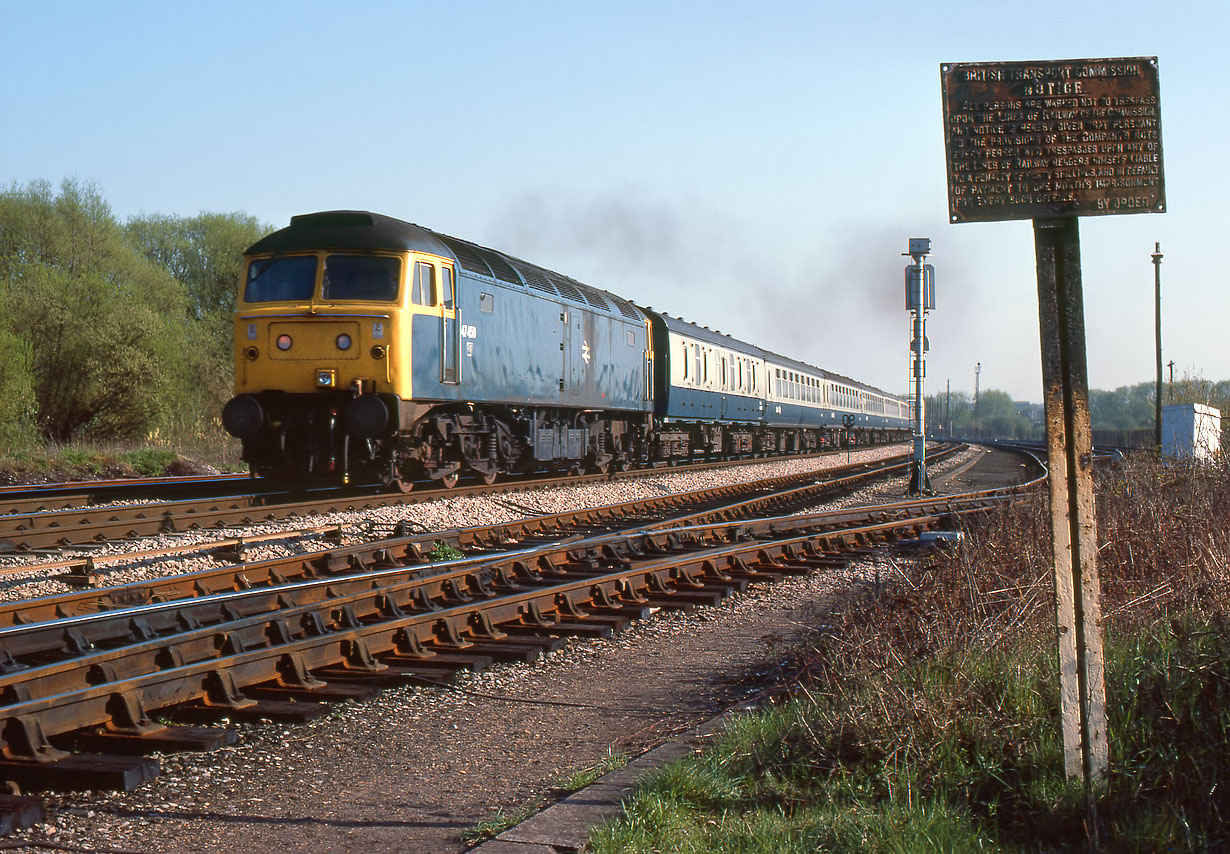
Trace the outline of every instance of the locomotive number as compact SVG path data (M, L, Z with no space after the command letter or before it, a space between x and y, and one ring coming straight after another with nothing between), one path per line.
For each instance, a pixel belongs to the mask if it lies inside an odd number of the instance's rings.
M477 330L475 326L471 325L462 325L460 328L460 334L462 338L477 339Z

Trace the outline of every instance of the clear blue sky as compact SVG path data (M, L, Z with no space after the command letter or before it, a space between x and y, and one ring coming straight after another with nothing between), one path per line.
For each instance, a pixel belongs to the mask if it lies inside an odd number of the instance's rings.
M982 362L982 387L1008 390L1017 399L1041 400L1033 242L1030 222L948 225L939 63L1158 55L1168 214L1084 218L1081 229L1091 385L1104 389L1153 378L1153 244L1162 242L1165 359L1208 379L1230 379L1230 285L1226 283L1227 203L1225 69L1230 3L1087 2L1078 4L845 2L314 2L0 2L1 183L72 177L95 184L121 219L142 213L244 212L279 227L294 213L340 208L371 209L489 245L640 302L899 392L908 388L908 316L903 307L902 256L910 236L932 237L938 306L929 323L928 390L973 388L975 362Z

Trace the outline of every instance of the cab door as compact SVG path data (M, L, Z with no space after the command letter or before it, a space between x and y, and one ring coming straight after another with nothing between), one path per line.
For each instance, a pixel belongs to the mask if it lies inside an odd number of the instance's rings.
M452 265L443 261L440 266L440 328L441 382L455 385L460 383L460 311L456 294L454 273Z

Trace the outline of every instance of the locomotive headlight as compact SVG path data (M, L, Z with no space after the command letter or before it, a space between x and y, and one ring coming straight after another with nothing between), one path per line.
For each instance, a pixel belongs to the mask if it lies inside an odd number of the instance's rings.
M335 385L335 372L331 369L319 369L316 374L316 386L323 388L333 388Z
M290 349L293 343L291 336L287 334L280 334L276 340L276 345L279 350L286 351Z
M336 339L336 345L339 350L348 350L351 346L352 341L350 336L346 334L340 334Z

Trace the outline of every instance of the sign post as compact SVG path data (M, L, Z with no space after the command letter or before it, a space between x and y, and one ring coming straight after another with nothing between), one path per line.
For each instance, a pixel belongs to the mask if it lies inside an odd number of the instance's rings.
M1105 780L1108 761L1099 586L1091 465L1091 437L1077 216L1165 212L1157 59L1141 58L954 64L941 64L950 222L1032 219L1034 224L1047 442L1062 725L1067 775L1085 781L1090 817L1089 831L1095 833L1093 790Z

